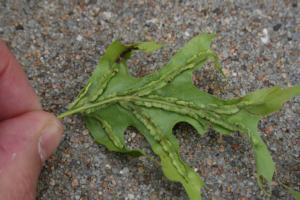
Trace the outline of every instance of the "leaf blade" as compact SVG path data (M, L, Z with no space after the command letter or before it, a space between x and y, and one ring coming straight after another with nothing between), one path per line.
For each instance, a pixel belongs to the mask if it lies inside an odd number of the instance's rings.
M177 122L184 121L190 123L198 130L201 135L207 132L207 125L202 124L198 117L205 121L222 134L228 134L233 130L243 131L245 136L252 142L256 159L258 174L258 183L263 190L261 179L265 178L268 182L271 190L271 182L275 169L272 159L264 143L257 132L257 123L262 116L273 112L281 108L284 102L300 93L300 85L290 88L284 90L280 90L280 85L270 89L263 89L247 95L241 98L224 101L199 90L194 86L191 80L191 76L193 71L201 68L208 59L214 59L216 68L221 69L216 58L209 48L210 42L217 35L208 35L200 34L185 45L182 49L177 52L167 65L154 74L138 79L132 77L126 74L126 65L125 61L130 58L135 51L140 50L147 52L153 51L162 46L155 43L137 43L127 46L122 45L117 41L113 42L107 50L106 54L102 57L94 74L88 81L87 85L79 95L87 96L87 100L91 92L97 84L97 80L101 78L114 62L122 60L119 64L120 71L108 82L106 88L98 99L93 103L82 104L81 108L74 109L70 108L70 113L84 113L89 111L105 119L110 124L114 132L125 147L121 149L117 148L111 139L96 121L85 116L84 118L92 134L97 141L114 151L126 153L134 157L147 156L143 151L126 149L123 136L124 130L131 125L137 127L149 142L154 152L160 156L164 173L171 181L178 181L182 183L191 199L200 199L200 187L206 186L196 172L184 163L180 157L179 150L179 144L177 140L172 134L172 129ZM154 82L160 84L159 80L168 72L175 67L186 67L195 54L197 59L202 55L206 56L194 65L192 69L181 71L179 75L162 81L168 81L167 85L149 92L150 94L170 98L176 98L180 101L184 102L189 110L185 110L176 102L169 102L169 105L159 102L161 105L155 108L149 102L143 95L145 105L135 105L136 109L142 110L150 116L144 119L144 122L130 111L123 108L117 104L121 101L134 103L137 98L142 98L136 93L127 95L129 96L119 95L123 90L128 91L145 87ZM177 160L172 157L170 150L166 150L161 142L156 139L147 126L146 120L151 124L157 124L157 132L161 131L166 141L170 143L172 151L178 158ZM239 111L228 114L223 114L217 113L212 110L206 111L207 107L216 107L219 109L226 105L236 105ZM197 111L192 105L199 105L204 104L203 110ZM183 166L184 174L181 168L177 166L176 162ZM101 101L108 105L100 108ZM249 105L241 106L246 101Z

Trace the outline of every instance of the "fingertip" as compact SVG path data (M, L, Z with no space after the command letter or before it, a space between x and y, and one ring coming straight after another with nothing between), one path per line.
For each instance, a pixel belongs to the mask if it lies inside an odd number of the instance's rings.
M42 111L33 111L4 121L0 123L0 168L4 166L8 163L7 160L10 161L13 154L18 155L14 158L17 159L19 155L23 154L25 159L31 158L29 159L39 160L40 166L42 166L42 162L50 156L52 152L56 149L60 142L63 132L63 127L61 122L53 114ZM40 151L44 152L42 153L43 159L41 160ZM39 155L36 157L34 156Z
M63 128L61 123L57 118L55 119L51 119L47 124L45 128L42 132L39 138L38 144L38 148L39 152L42 162L44 162L53 152L58 146L61 140L63 132Z
M0 182L5 183L3 187L0 187L0 194L5 194L3 198L6 199L34 199L31 197L35 197L35 193L38 177L42 168L42 163L57 147L61 139L63 131L63 127L60 121L52 114L41 111L34 111L0 122ZM43 159L41 159L41 149L43 152Z

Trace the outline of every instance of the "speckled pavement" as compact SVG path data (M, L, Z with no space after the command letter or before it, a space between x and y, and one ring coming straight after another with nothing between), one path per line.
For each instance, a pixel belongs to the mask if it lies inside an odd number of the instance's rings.
M236 0L217 1L177 0L170 1L124 0L63 0L45 1L29 0L0 0L0 39L6 43L22 65L33 87L41 100L44 110L58 115L66 111L67 107L82 89L111 42L121 36L121 43L126 44L142 41L156 41L170 44L153 53L136 53L128 63L131 75L138 78L153 73L165 65L176 52L193 37L201 33L222 33L213 40L211 47L218 55L222 67L229 80L228 84L219 72L214 72L214 62L209 62L200 70L194 72L193 81L196 87L219 98L228 99L240 97L258 89L269 88L283 82L283 89L300 83L300 3L292 0ZM189 199L181 184L172 182L163 176L162 170L145 158L133 159L126 155L112 152L95 142L87 130L82 117L77 114L62 119L65 131L60 146L45 163L38 182L37 191L37 199L107 199L141 199L145 200L168 199ZM254 154L249 142L236 132L222 138L213 129L201 137L188 123L178 123L173 130L181 146L180 151L182 159L200 174L209 189L203 188L201 191L203 200L232 199L266 199L256 181L256 168ZM300 192L299 157L300 145L300 95L284 104L284 109L262 118L258 126L258 130L269 150L276 166L279 180ZM126 147L142 149L152 157L156 157L140 132L133 127L129 127L125 132ZM293 197L274 180L272 199L293 199Z

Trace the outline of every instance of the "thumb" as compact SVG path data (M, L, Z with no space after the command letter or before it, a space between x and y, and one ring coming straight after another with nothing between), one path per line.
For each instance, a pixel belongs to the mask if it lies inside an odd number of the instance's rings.
M44 161L46 160L57 147L62 138L63 128L61 122L53 115L49 113L41 111L34 111L0 122L0 181L1 185L0 189L1 199L35 199L37 181Z

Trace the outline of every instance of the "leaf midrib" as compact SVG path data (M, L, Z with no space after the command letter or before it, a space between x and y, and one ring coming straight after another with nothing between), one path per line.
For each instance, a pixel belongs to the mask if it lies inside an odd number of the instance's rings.
M192 112L198 112L202 110L197 110L186 106L180 105L174 103L166 102L161 100L146 98L141 98L134 95L132 96L123 96L115 97L108 99L104 100L100 102L95 103L83 106L70 111L66 112L61 115L58 116L59 120L60 119L69 115L85 112L83 111L89 109L93 108L107 104L112 103L116 103L119 101L125 101L136 100L140 101L157 103L173 107L177 107L177 108L190 110ZM148 106L143 106L146 107Z

